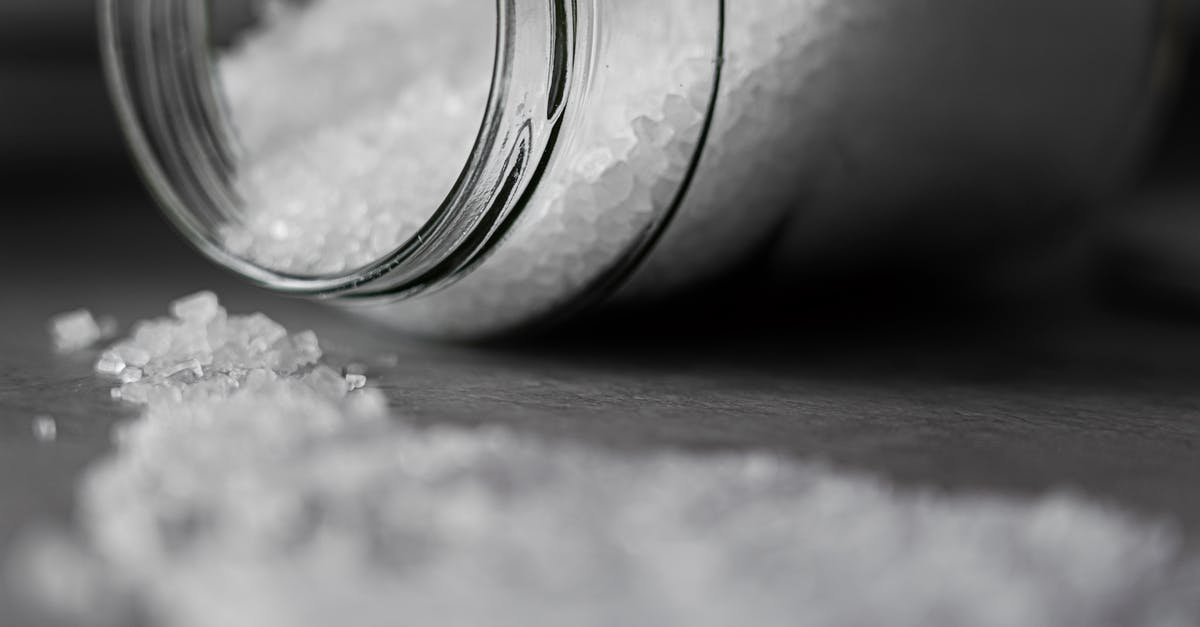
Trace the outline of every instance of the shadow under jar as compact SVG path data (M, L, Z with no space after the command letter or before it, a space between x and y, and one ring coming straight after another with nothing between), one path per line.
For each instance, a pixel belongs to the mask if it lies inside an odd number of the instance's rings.
M970 246L1072 207L1092 206L1130 179L1150 126L1170 42L1168 14L1160 3L1108 0L606 0L312 0L304 1L103 0L101 23L107 69L127 135L150 186L173 223L207 256L254 282L280 292L334 300L365 316L408 331L447 337L480 337L537 327L605 301L657 298L729 273L748 259L774 256L785 267L812 263L810 252L830 246L855 249L852 231L920 241L939 220L988 226L950 235ZM951 191L952 205L926 202Z

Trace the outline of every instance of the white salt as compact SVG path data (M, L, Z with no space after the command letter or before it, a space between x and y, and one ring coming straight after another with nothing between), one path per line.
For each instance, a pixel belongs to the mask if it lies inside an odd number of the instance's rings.
M352 389L348 378L344 377L334 370L326 366L318 366L302 377L304 382L324 395L334 398L341 398Z
M196 377L203 377L203 369L201 364L198 359L192 357L183 359L176 363L166 367L162 372L163 376L172 377L182 374L190 374Z
M135 383L141 380L143 376L143 372L139 367L133 366L126 366L120 374L121 383Z
M154 625L196 627L238 625L301 627L350 620L356 625L433 624L447 625L718 626L858 625L1020 627L1186 625L1200 620L1200 573L1172 529L1066 494L1023 500L905 490L868 477L766 454L705 454L671 451L618 452L518 435L503 429L415 428L389 415L387 398L377 389L354 390L345 376L322 364L307 372L281 373L272 369L278 348L246 349L248 329L269 330L265 317L229 316L229 324L206 338L217 359L194 378L172 378L170 366L190 358L173 350L175 334L192 334L187 321L172 318L143 324L165 330L169 342L135 346L152 353L142 380L121 386L123 400L144 405L141 417L115 433L115 454L88 471L79 495L82 547L65 552L60 541L31 546L22 579L35 588L31 596L94 623L105 608L93 595L71 595L55 572L84 573L95 580L72 587L124 594Z
M182 298L171 304L170 309L173 316L180 320L201 323L207 323L219 315L220 308L217 296L213 293L206 291Z
M119 376L127 366L117 351L111 350L104 352L94 367L97 373L113 376Z
M128 366L142 367L148 364L151 356L148 351L138 347L126 345L115 348L117 356Z
M273 269L298 274L337 274L382 259L416 233L450 191L464 165L482 121L492 68L494 13L491 6L472 0L431 0L396 2L392 0L317 0L301 10L275 11L263 29L253 33L220 61L219 72L229 109L245 154L236 184L245 202L245 215L223 227L224 244L229 250Z
M56 421L52 416L36 416L32 421L31 428L33 435L37 441L45 443L56 441L58 430Z
M70 352L82 350L90 347L102 339L103 335L102 329L88 309L76 310L58 315L51 319L49 328L55 348L61 352Z
M446 195L464 160L480 121L491 70L493 15L471 0L401 3L371 0L315 1L268 23L221 60L220 72L232 119L242 138L246 153L237 180L246 205L241 220L224 225L225 245L231 252L273 269L296 274L336 274L381 260L421 226ZM466 280L430 298L433 302L395 305L401 316L419 318L406 326L443 329L503 327L560 304L630 252L630 247L669 206L683 181L701 133L714 74L713 40L683 50L643 43L661 41L658 21L631 17L621 23L623 39L603 48L603 61L621 67L647 68L605 83L604 97L612 103L594 118L573 121L571 148L561 154L526 207L527 223ZM625 3L621 12L643 11L636 3ZM351 94L340 102L324 94ZM305 102L314 91L318 102Z
M293 338L293 343L296 348L306 353L315 355L316 357L320 357L320 344L316 333L310 330L296 334Z

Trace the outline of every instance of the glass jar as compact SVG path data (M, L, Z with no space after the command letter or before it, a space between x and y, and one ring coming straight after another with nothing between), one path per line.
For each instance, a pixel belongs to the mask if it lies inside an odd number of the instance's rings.
M125 130L150 186L173 223L207 256L258 284L283 293L335 300L386 324L426 334L473 337L535 326L607 300L656 298L731 272L752 259L772 258L778 269L812 265L824 250L854 252L900 240L964 250L1060 217L1064 208L1091 206L1131 178L1161 92L1170 21L1161 3L1084 0L746 0L611 0L603 2L487 0L311 0L271 9L263 23L231 38L225 25L264 19L246 3L193 0L101 0L105 60ZM293 129L331 112L361 108L367 93L382 97L372 114L296 134ZM465 59L446 59L468 49L485 51L484 85L465 86ZM466 96L479 94L478 117Z

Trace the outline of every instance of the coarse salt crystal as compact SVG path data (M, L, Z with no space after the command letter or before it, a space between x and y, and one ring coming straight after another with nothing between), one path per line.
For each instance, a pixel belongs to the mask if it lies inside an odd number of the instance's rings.
M293 343L296 347L312 353L320 354L320 344L317 335L312 330L305 330L292 336Z
M182 321L197 323L206 323L218 316L220 308L217 296L212 292L204 291L177 300L171 304L170 309L173 316Z
M33 419L31 426L34 438L40 442L51 442L56 440L58 431L56 420L52 417L48 416L38 416Z
M134 383L140 381L143 376L143 372L141 368L133 366L128 366L120 373L120 378L123 383Z
M162 372L163 377L172 377L181 374L188 374L195 377L203 377L203 369L199 360L194 357L190 357L182 360L170 366Z
M241 320L242 330L246 337L248 346L252 349L259 352L266 351L277 342L287 337L286 329L266 316L260 313L256 313L245 317Z
M344 397L350 390L350 384L345 377L328 367L322 365L315 368L303 377L303 381L320 393L336 398Z
M95 366L95 370L101 374L113 376L119 376L126 367L126 365L124 361L117 352L110 350L103 353Z
M128 345L119 345L113 349L128 366L144 367L150 362L151 356L149 352L136 346Z
M62 352L71 352L86 349L102 339L103 331L91 313L86 308L58 315L51 319L49 326L54 346L58 350Z

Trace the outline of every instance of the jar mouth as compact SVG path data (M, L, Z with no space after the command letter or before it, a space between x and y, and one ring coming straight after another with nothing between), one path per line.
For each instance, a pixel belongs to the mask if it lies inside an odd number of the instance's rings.
M324 297L365 297L415 294L450 282L488 253L519 215L525 196L535 187L555 144L573 64L573 4L567 0L497 0L495 44L487 96L477 132L461 169L436 207L422 208L428 215L389 252L346 270L307 273L282 270L231 248L229 226L245 219L245 197L237 174L247 155L224 96L214 51L210 1L201 0L102 0L100 15L102 49L107 75L123 128L149 186L172 223L208 258L266 288L291 294Z

